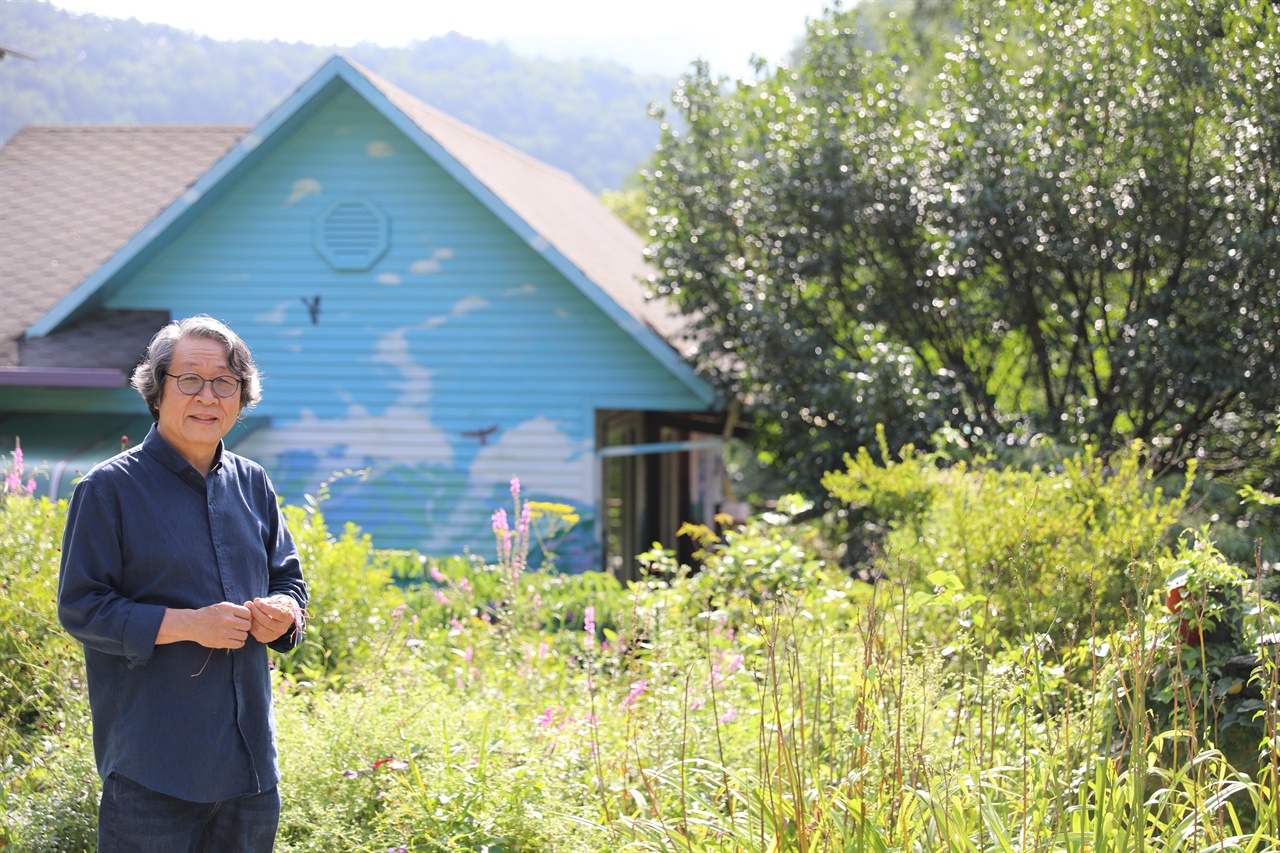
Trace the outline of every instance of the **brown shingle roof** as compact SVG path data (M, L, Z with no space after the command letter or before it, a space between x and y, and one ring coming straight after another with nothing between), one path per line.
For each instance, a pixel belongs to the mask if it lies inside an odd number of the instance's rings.
M19 365L18 339L37 320L109 258L208 169L249 129L245 127L205 126L28 126L18 131L0 150L0 299L0 368ZM87 351L83 356L90 367L97 357Z

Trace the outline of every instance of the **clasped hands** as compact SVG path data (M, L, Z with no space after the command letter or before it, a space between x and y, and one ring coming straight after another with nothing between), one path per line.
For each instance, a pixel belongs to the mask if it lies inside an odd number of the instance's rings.
M283 635L294 622L293 609L289 600L282 596L256 598L241 605L225 601L194 610L167 610L156 643L192 641L209 648L237 649L243 647L250 635L263 644L269 643Z

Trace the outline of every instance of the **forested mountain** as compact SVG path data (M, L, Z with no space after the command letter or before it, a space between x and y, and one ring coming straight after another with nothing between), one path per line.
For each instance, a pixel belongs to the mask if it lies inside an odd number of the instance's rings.
M0 63L0 138L7 140L21 126L32 123L194 123L255 124L336 49L298 43L212 40L162 25L67 13L45 2L0 2L0 42L39 56L35 62L13 57ZM342 52L428 103L539 158L572 173L594 191L618 186L654 148L659 127L648 115L649 102L666 100L674 81L660 76L635 74L615 64L597 61L559 62L517 56L508 49L454 33L395 49L363 44Z

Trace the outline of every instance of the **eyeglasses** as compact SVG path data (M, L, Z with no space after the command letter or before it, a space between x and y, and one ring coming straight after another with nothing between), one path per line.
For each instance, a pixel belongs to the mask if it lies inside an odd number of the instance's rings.
M201 393L206 383L210 384L216 397L229 398L238 392L240 385L240 380L228 375L223 375L210 379L206 379L196 374L192 373L177 375L166 373L165 375L174 378L179 391L188 396L195 396Z

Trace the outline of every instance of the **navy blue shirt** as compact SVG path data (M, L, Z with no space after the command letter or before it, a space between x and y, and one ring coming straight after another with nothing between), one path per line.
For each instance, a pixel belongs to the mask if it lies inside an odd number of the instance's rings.
M250 635L240 650L210 649L189 641L156 646L155 642L166 608L196 609L224 601L241 604L258 597L285 594L305 610L307 593L294 543L286 527L271 483L260 465L220 448L206 479L163 440L154 426L142 444L94 467L77 485L71 499L64 536L58 597L58 613L64 628L84 645L97 767L104 780L113 771L153 790L193 802L211 802L272 789L278 780L267 647ZM293 626L270 647L287 652L302 638Z

